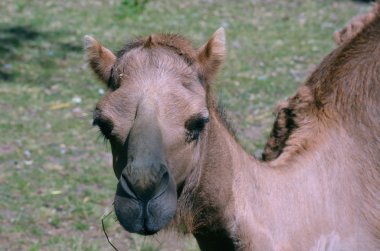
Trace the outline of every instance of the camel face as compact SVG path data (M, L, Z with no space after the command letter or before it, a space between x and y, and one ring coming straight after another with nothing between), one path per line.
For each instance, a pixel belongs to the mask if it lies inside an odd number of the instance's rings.
M147 235L154 234L168 224L176 213L177 197L186 178L193 169L193 164L199 154L198 141L207 124L209 115L206 103L206 94L201 75L201 64L197 59L197 53L188 41L178 36L163 35L157 34L127 45L117 56L90 37L85 38L86 53L91 67L101 80L108 84L109 91L96 105L93 122L110 142L113 158L113 168L118 181L114 204L116 214L120 223L127 231ZM207 57L202 54L202 60L207 61ZM212 48L207 48L209 54Z

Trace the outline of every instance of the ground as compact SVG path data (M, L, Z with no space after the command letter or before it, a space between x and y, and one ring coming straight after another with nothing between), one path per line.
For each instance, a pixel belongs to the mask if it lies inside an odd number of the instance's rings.
M0 250L112 250L102 232L101 219L103 214L111 210L116 181L111 168L110 149L91 125L92 110L96 102L104 92L104 88L91 73L84 61L82 49L82 39L85 34L90 34L115 51L127 40L137 35L146 35L152 32L181 33L189 37L199 46L221 25L226 29L228 50L227 61L214 85L220 98L224 104L236 129L238 137L247 150L253 154L260 155L274 119L272 112L276 103L292 94L318 62L335 46L332 39L333 32L344 24L353 16L368 9L370 5L344 0L252 0L248 1L208 0L177 1L173 0L150 1L142 8L131 7L130 0L72 0L68 1L2 0L0 4ZM118 250L198 250L195 241L190 237L180 237L173 234L161 235L145 238L124 232L111 215L106 218L106 229Z

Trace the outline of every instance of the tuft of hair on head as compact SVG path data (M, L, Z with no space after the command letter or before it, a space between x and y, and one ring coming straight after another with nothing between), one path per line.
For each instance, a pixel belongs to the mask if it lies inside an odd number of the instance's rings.
M111 70L116 60L116 56L108 49L104 47L95 39L88 35L84 35L84 49L87 60L90 66L93 71L99 78L102 82L108 85L111 74Z
M151 48L154 44L153 35L150 35L147 39L143 46L145 48Z

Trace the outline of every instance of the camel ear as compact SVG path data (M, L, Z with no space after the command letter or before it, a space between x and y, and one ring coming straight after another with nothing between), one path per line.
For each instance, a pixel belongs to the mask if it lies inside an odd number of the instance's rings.
M197 56L200 67L200 71L204 78L208 81L212 79L216 74L220 68L224 60L226 54L225 39L225 32L223 26L214 33L207 43L200 48Z
M103 82L107 84L109 80L111 74L111 70L116 60L116 56L108 49L104 47L96 40L92 37L87 35L84 38L84 47L87 60L90 66L95 73Z

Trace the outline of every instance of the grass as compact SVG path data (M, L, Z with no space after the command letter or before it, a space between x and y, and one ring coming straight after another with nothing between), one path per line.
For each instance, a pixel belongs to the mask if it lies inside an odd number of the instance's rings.
M132 1L81 0L73 1L2 0L0 4L0 250L112 250L102 233L100 220L103 214L111 208L116 183L111 167L110 149L99 139L97 130L91 127L91 111L104 90L91 73L85 64L82 51L82 37L86 34L92 34L110 48L116 51L129 38L154 32L179 32L189 37L199 46L220 26L224 26L227 32L229 53L227 61L215 84L220 99L225 105L235 126L241 141L248 151L258 154L263 147L273 121L272 111L277 101L283 99L292 94L310 71L333 47L332 34L353 16L368 9L368 5L363 5L349 1L315 0L274 1L268 0L237 1L211 0L177 1L173 0L151 1L141 1L143 7L128 9ZM198 250L193 239L178 237L173 234L145 238L124 232L110 215L107 219L107 228L114 243L121 250Z

